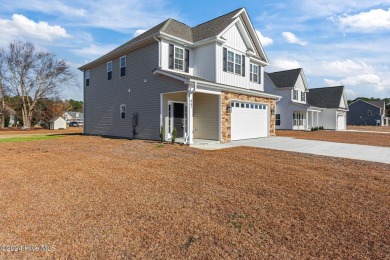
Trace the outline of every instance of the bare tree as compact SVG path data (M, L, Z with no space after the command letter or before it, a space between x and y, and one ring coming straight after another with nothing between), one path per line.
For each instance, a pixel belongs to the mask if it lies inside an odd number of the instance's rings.
M5 118L7 113L5 101L6 95L7 93L6 88L3 82L3 78L4 64L5 54L3 49L0 49L0 129L3 129L5 125Z
M12 95L19 97L22 107L23 128L27 129L30 128L34 112L38 102L43 98L52 96L56 94L64 84L68 83L74 78L69 67L64 60L57 60L53 53L42 51L37 51L33 43L17 41L10 44L9 49L5 52L6 68L3 75L6 82Z

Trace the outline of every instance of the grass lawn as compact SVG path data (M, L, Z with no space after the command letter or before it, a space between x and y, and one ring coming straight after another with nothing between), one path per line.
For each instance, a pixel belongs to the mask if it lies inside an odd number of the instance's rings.
M356 144L376 146L386 147L390 147L390 134L384 133L371 133L359 132L337 131L313 131L315 132L306 131L280 130L276 130L276 136L281 136L292 137L300 139L316 140L325 141L335 142Z
M212 151L199 150L185 146L167 144L160 148L156 142L119 140L88 136L69 136L56 140L47 140L43 142L7 143L0 144L3 152L0 158L0 195L2 203L0 213L0 245L45 245L56 250L51 252L0 252L0 259L66 258L71 259L132 259L181 259L185 258L214 259L246 258L251 259L298 259L315 258L338 259L386 259L390 254L390 165L264 149L242 147Z
M4 138L0 138L0 143L15 142L24 142L41 140L45 140L59 138L64 136L61 135L33 135L29 136L15 137Z

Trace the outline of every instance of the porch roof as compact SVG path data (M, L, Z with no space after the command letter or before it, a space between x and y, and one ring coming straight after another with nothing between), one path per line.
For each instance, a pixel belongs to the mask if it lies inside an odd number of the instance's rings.
M164 70L157 67L153 72L153 74L159 74L174 78L182 81L186 84L195 83L214 89L224 91L250 95L261 97L269 98L277 100L281 100L281 96L265 93L261 91L254 90L241 88L229 85L216 83L212 81L202 78L182 73L175 72Z

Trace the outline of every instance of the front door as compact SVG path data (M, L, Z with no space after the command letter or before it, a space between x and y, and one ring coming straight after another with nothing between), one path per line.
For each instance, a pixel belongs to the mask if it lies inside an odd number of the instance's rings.
M293 115L293 130L304 130L305 116L305 114L304 113L294 112Z
M186 108L185 103L177 102L169 102L168 108L169 122L169 138L173 137L172 136L173 129L177 129L176 130L177 133L176 138L183 138L185 135L185 129L186 119L185 112Z

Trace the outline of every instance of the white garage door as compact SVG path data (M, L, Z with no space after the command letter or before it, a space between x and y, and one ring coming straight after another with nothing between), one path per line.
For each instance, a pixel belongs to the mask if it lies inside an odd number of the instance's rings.
M345 117L344 115L338 115L337 118L338 123L337 126L337 130L344 130L346 129L345 120L346 122Z
M267 121L268 113L268 106L259 104L243 102L232 102L231 121L231 140L249 139L253 138L266 137L268 136L268 119Z

